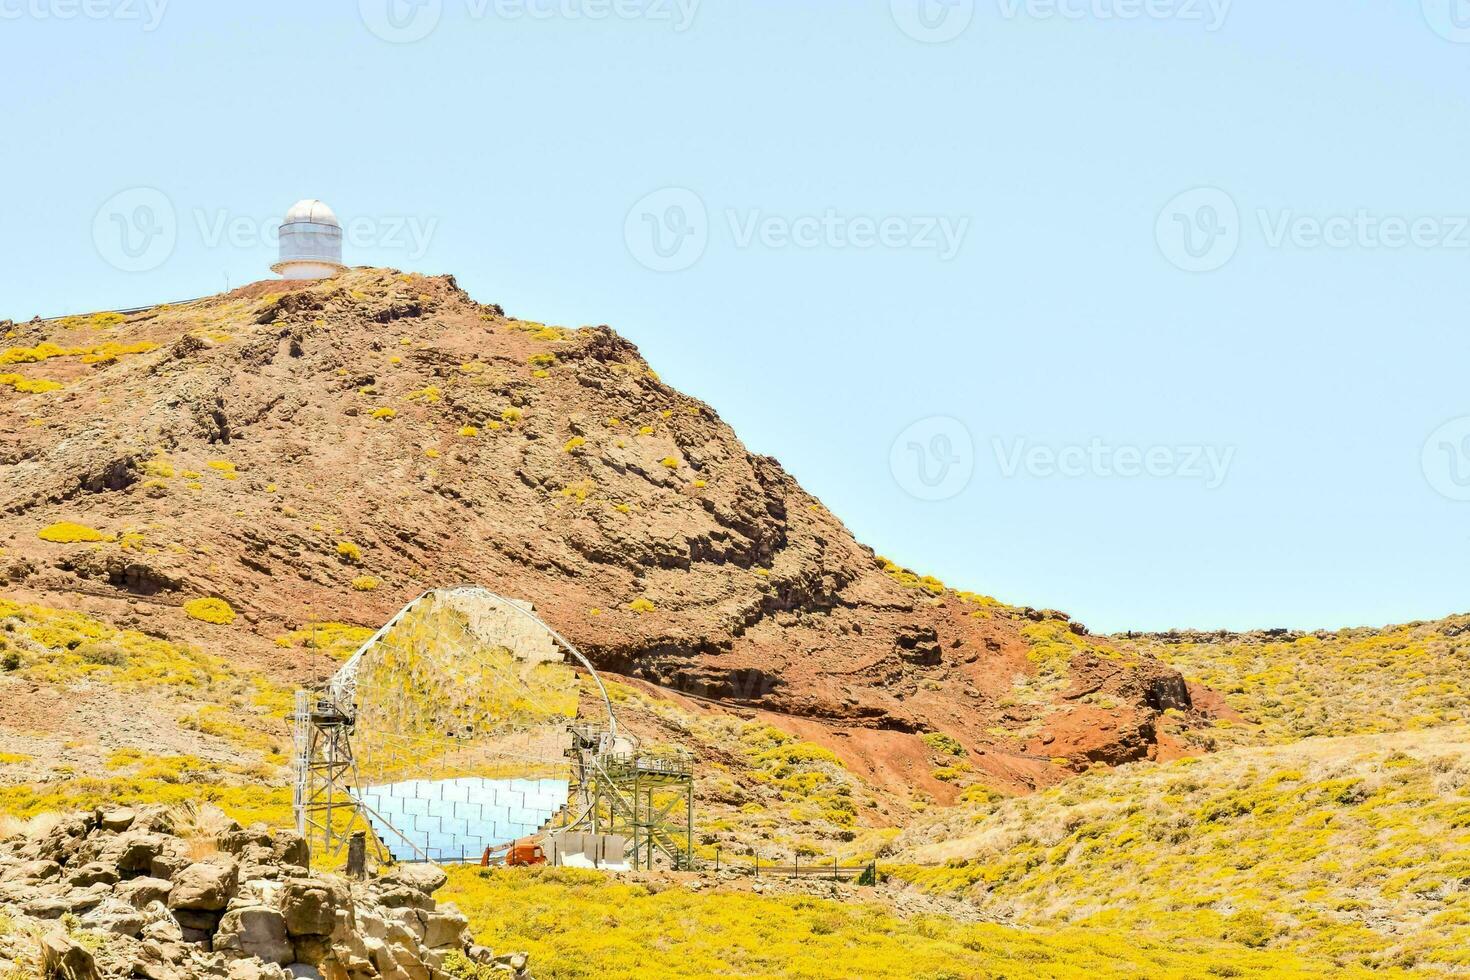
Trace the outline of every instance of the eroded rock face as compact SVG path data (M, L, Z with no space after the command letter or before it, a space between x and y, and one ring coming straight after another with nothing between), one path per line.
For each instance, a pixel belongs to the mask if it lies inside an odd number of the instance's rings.
M432 896L448 880L441 870L427 866L402 866L375 880L357 881L310 873L306 843L295 833L232 827L211 841L219 852L197 861L186 856L200 844L175 837L164 807L142 807L124 812L119 808L64 819L41 837L0 842L0 911L17 925L0 938L0 963L14 962L46 976L82 980L141 978L148 980L286 980L290 977L341 980L446 980L445 963L453 953L509 979L529 977L524 953L499 955L472 943L466 918L452 905L439 905Z

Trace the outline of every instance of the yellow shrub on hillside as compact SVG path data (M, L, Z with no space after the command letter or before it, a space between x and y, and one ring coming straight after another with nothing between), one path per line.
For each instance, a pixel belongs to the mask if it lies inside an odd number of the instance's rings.
M1445 886L1470 876L1470 728L1425 733L1310 741L1284 747L1237 749L1166 765L1142 763L1091 773L1034 796L933 811L899 837L893 874L929 890L965 896L984 909L1004 912L1026 926L1051 927L1083 923L1163 940L1213 940L1299 951L1341 964L1458 968L1470 928L1470 891ZM936 867L900 866L905 861L942 864Z
M210 597L193 599L185 603L183 607L185 613L191 618L204 622L216 625L228 625L234 622L236 614L230 605L222 599Z
M22 394L33 394L46 393L63 389L63 385L55 381L40 379L32 379L16 373L0 373L0 386L7 386Z
M740 888L692 890L674 885L656 885L578 869L494 869L455 867L437 899L453 902L467 915L477 940L493 949L528 949L536 976L553 980L593 976L609 978L801 977L807 980L914 980L918 978L1057 978L1148 977L1152 980L1197 980L1202 977L1366 977L1367 971L1305 961L1289 954L1250 951L1214 939L1172 944L1111 929L1022 930L994 924L967 924L934 915L901 919L860 897L846 902L799 896L761 896Z
M113 537L88 526L70 522L60 522L48 526L37 533L40 540L56 543L80 543L112 541Z
M201 687L223 676L222 662L182 646L130 630L119 630L83 614L0 600L0 629L20 658L19 675L38 682L67 683L83 679L93 679L120 686L142 685Z
M337 622L315 623L276 638L275 645L288 648L299 646L324 651L336 659L344 660L374 633L375 629Z
M157 348L156 344L141 342L126 345L115 342L108 342L100 345L64 347L48 341L30 348L12 347L0 352L0 365L43 362L55 358L80 357L84 363L94 364L110 362L123 355L151 352Z

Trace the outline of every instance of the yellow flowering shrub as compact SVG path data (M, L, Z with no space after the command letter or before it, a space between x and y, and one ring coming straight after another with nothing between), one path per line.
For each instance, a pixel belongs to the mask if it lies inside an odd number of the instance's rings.
M19 674L33 681L64 684L81 679L96 679L118 686L148 685L202 687L223 676L223 662L173 643L130 630L120 630L83 614L0 600L0 629L20 658Z
M41 540L56 543L79 543L112 541L113 537L88 526L70 522L58 522L40 530L37 535Z
M111 362L121 356L132 354L147 353L157 349L157 344L142 342L127 345L109 341L101 345L64 347L48 341L31 348L13 347L0 352L0 365L31 363L39 363L55 358L80 357L84 363L99 364Z
M228 625L234 622L236 614L230 605L223 599L211 597L207 598L196 598L185 603L183 607L185 614L194 619L216 625Z
M276 638L275 645L285 648L303 647L322 651L336 659L344 660L375 633L375 629L337 622L323 622L312 624Z
M39 394L60 390L65 386L55 381L40 379L33 379L14 373L0 373L0 386L6 386L21 394Z

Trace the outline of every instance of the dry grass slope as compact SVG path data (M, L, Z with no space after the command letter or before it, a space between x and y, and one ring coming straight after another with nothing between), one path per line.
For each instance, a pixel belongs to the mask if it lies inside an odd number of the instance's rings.
M468 916L479 939L495 948L529 949L538 976L542 979L742 976L842 980L858 975L876 980L960 980L964 978L1057 978L1146 977L1173 980L1219 977L1342 977L1370 974L1282 952L1259 952L1213 941L1161 942L1120 930L1081 929L1023 930L988 924L967 925L942 917L897 918L879 907L798 896L770 897L743 891L698 892L670 882L624 882L595 873L567 869L491 871L455 869L439 899L455 901Z
M1389 627L1382 630L1354 629L1274 640L1254 634L1217 636L1189 634L1180 637L1154 636L1116 642L1156 656L1190 678L1224 695L1226 701L1246 718L1245 724L1220 724L1210 737L1218 745L1279 744L1309 737L1370 734L1424 729L1466 721L1466 699L1470 692L1470 615L1431 622Z
M1229 941L1245 947L1301 951L1343 965L1421 967L1460 972L1470 966L1470 730L1457 728L1418 733L1308 741L1288 746L1235 750L1160 766L1141 764L1089 775L1035 796L945 812L898 838L899 862L949 861L939 868L897 867L892 873L925 889L960 895L1026 926L1089 925L1165 939Z

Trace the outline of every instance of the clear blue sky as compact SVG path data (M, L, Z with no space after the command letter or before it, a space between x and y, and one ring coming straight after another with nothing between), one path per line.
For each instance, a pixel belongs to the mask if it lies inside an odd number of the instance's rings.
M0 0L1 317L62 314L193 297L269 276L268 224L299 197L320 197L365 229L347 261L454 274L475 297L520 316L568 325L608 323L635 341L667 381L713 404L755 451L775 456L880 553L953 584L1072 613L1095 629L1354 625L1434 617L1470 608L1467 428L1441 425L1470 415L1470 232L1459 225L1470 212L1470 1L1239 0L1223 11L1204 0L961 0L916 10L919 0L717 2L646 0L435 0L385 16L385 0L230 4L171 0ZM124 219L139 218L137 187L161 191L176 224L173 247L124 272L105 205L126 191ZM399 219L431 234L423 250L395 230ZM1154 447L1153 474L1119 477ZM1192 465L1193 448L1215 452L1216 472ZM1422 240L1395 249L1395 218ZM216 235L221 215L241 225L235 241Z

